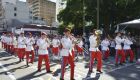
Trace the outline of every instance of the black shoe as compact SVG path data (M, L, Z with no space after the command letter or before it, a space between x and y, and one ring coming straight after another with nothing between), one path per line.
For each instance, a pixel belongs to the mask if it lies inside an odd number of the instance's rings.
M133 61L129 61L131 63L135 63Z
M123 65L123 63L118 64L121 65Z
M122 63L127 63L125 61Z
M47 73L51 73L53 72L49 70L48 72L47 70Z
M97 70L97 72L102 73L103 73L101 70Z
M36 71L41 72L41 70L39 69Z
M115 66L118 67L118 64L116 62Z
M24 61L23 57L22 60L23 61Z
M28 63L27 62L26 66L29 67Z
M21 59L19 59L19 64L21 61Z
M90 70L87 72L91 73L94 71Z
M60 78L60 80L65 80L61 78Z

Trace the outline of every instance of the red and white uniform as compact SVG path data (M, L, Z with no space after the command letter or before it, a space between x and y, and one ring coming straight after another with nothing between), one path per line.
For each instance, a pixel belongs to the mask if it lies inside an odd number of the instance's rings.
M134 43L127 38L125 39L124 40L124 47L123 47L125 54L126 58L129 54L130 56L130 62L133 62L134 58L134 54L132 50L131 49L130 45L132 45Z
M48 49L49 45L49 44L46 40L46 39L41 38L37 40L37 46L39 47L38 52L39 57L38 61L39 59L38 64L38 69L40 72L42 64L42 60L44 59L46 67L46 70L49 71L50 71L49 59L47 47Z
M13 35L12 33L12 36L9 38L11 38L10 51L13 55L14 52L14 39L16 39Z
M3 48L6 49L6 36L7 35L3 36L2 35L1 40L3 44Z
M83 42L81 38L76 45L77 51L77 52L81 54L83 51Z
M13 43L12 43L15 49L16 47L17 49L17 40L15 36L13 38Z
M8 51L11 52L12 40L12 38L11 37L7 37L7 43Z
M76 43L75 45L76 39L74 36L70 36L70 39L72 43L71 50L70 54L72 54L72 57L75 58L75 51L74 53L75 49L75 47Z
M89 38L90 46L89 51L91 52L90 55L90 62L89 71L92 71L94 61L96 58L98 62L97 65L97 70L100 71L101 71L102 63L102 54L96 45L97 45L97 40L96 42L97 36L93 35L92 34Z
M108 47L110 44L109 40L105 39L101 42L101 47L103 55L103 56L106 60L109 56L109 47Z
M25 54L26 43L25 42L26 38L21 36L19 36L18 39L18 56L20 60L24 58Z
M60 43L59 39L54 38L52 41L52 53L56 55L58 55L59 51L59 47Z
M16 53L17 53L17 48L18 50L17 45L17 40L15 36L12 37L13 43L12 41L13 48L13 52Z
M30 61L32 64L34 60L34 50L33 45L35 42L34 38L32 36L31 38L27 37L25 41L26 45L26 50L25 48L26 53L26 57L27 63L28 65L29 60L29 56L31 53L32 57Z
M115 50L116 48L116 53L115 60L117 65L118 63L119 57L118 59L119 55L121 56L120 63L123 63L125 60L125 56L121 43L125 42L123 41L125 40L120 38L122 37L116 36L115 40L116 44Z
M6 36L3 35L1 36L2 48L4 48L4 37Z
M6 35L4 38L5 48L7 52L8 49L8 37Z
M66 63L67 65L69 63L71 67L70 66L71 70L71 72L70 76L71 74L70 78L73 79L74 79L74 59L71 52L72 44L72 42L70 38L65 36L61 39L62 48L60 53L62 57L61 70L61 78L64 79L64 75Z

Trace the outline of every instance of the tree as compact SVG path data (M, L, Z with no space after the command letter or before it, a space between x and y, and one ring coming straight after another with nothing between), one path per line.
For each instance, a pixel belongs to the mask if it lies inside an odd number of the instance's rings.
M114 28L113 26L119 23L131 20L138 18L140 18L140 4L139 6L140 0L100 0L100 26L103 26L104 30L109 33L110 30L114 30ZM93 23L90 26L90 28L88 27L90 29L96 26L97 6L97 0L84 0L84 6L83 4L83 0L67 0L67 7L63 10L62 10L58 16L58 20L64 24L61 24L66 26L70 24L73 24L75 29L79 29L79 26L82 29L84 25L83 16L84 14L85 18L85 21L86 23L91 21ZM85 11L83 13L83 7L85 7Z

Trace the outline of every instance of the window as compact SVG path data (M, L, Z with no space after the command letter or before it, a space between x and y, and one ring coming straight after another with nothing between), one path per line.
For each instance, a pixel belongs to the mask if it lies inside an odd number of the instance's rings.
M30 19L32 19L32 16L29 16Z
M15 18L17 15L15 12L14 14Z
M17 9L18 8L14 7L14 11L17 11Z

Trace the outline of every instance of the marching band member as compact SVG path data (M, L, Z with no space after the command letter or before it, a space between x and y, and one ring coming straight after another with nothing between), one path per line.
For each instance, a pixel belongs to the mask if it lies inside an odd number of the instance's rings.
M56 56L58 59L59 48L60 42L56 35L55 35L52 41L52 47L53 59L54 61L54 57L56 60Z
M85 57L83 51L83 46L84 42L83 44L82 38L78 38L77 41L76 47L77 51L77 58L78 60L78 55L81 54L82 54L85 59Z
M8 33L7 44L9 54L10 53L11 53L12 40L11 33Z
M126 59L129 54L130 56L130 61L129 59L130 63L133 63L134 58L134 54L132 50L131 49L130 45L134 44L133 43L132 41L128 39L129 38L125 36L124 43L124 47L123 47L125 54Z
M2 47L3 49L4 47L4 41L5 33L3 33L1 37Z
M103 59L108 59L109 55L109 47L107 47L111 44L110 43L107 37L105 37L105 38L101 43L101 47L102 45L101 50L102 48Z
M26 38L24 36L24 32L21 32L19 37L18 38L18 52L19 62L21 62L24 58L25 54L25 50L26 46L25 41Z
M71 51L72 57L75 58L75 51L76 39L74 36L74 34L72 34L69 36L72 42Z
M37 45L39 47L38 52L38 57L39 55L38 62L38 71L41 71L42 61L44 59L47 72L47 73L51 73L50 68L49 61L49 57L47 48L49 47L49 43L47 37L47 35L44 31L41 35L41 37L39 40L38 38Z
M8 33L7 31L4 41L5 39L5 50L8 51Z
M122 33L118 32L116 38L115 39L116 45L115 49L116 49L115 62L116 62L115 65L118 66L118 62L119 58L118 58L120 54L121 58L120 61L120 65L122 65L125 60L125 55L121 44L124 42L124 39L121 38L121 34Z
M15 37L12 33L12 41L13 49L12 49L14 54L15 54L16 57L17 55L18 47L17 40L16 35Z
M5 32L5 36L3 38L4 45L4 49L7 50L7 44L6 39L7 41L7 34Z
M26 54L26 63L28 67L29 65L28 66L29 58L30 53L32 56L30 62L33 63L34 59L35 54L34 56L34 50L33 45L35 42L34 38L33 38L31 33L29 31L28 34L30 36L27 37L25 41L26 45L26 50L25 48Z
M115 55L115 46L116 44L114 39L111 39L110 42L110 55L114 57Z
M70 76L70 80L74 80L74 59L72 53L71 54L72 48L71 50L72 46L72 40L70 38L71 34L70 36L70 30L66 28L64 32L64 36L61 40L62 47L61 52L60 52L62 57L61 70L61 75L60 80L64 80L64 76L65 68L68 63L70 64L71 72Z
M11 50L10 50L13 55L14 53L14 40L16 40L16 38L12 32L11 35Z
M98 47L99 47L100 43L100 37L101 31L99 30L93 30L93 34L89 37L90 47L89 49L90 53L90 61L89 65L90 63L89 67L89 71L91 74L92 70L94 61L96 58L98 62L97 63L97 71L101 73L103 72L101 71L102 65L102 54Z

